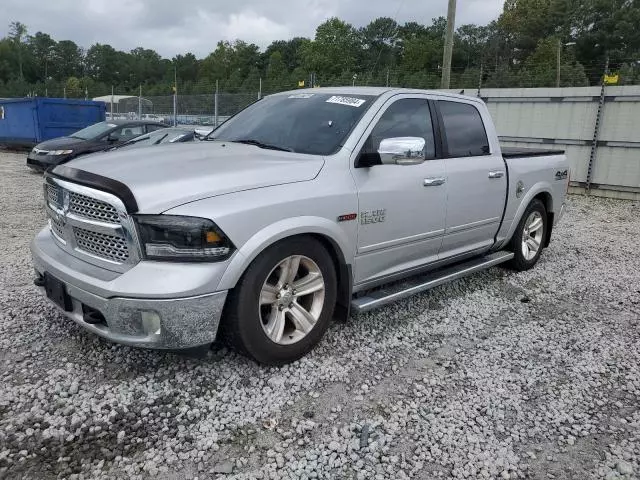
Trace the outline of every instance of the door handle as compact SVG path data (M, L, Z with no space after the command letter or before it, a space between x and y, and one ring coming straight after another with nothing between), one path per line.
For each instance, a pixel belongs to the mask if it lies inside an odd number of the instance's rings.
M489 178L491 179L495 179L502 178L504 175L504 171L490 171L488 175Z
M445 178L441 177L428 177L430 178L425 178L423 181L423 186L427 187L432 186L437 186L441 185L445 183Z

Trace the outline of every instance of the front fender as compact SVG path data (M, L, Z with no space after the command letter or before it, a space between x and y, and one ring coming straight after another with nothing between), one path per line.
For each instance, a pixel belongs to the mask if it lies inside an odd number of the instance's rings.
M340 251L346 262L351 263L354 253L346 233L333 222L325 218L312 216L302 216L284 219L269 225L260 230L247 240L233 258L221 279L218 289L223 290L234 288L236 284L246 269L257 256L268 247L281 240L295 235L312 234L322 235L330 239Z

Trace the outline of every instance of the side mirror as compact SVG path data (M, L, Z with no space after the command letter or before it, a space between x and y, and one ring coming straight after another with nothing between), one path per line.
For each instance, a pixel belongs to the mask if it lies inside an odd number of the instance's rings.
M421 164L425 161L425 139L420 137L395 137L383 139L380 143L378 150L382 164L405 165L404 166Z

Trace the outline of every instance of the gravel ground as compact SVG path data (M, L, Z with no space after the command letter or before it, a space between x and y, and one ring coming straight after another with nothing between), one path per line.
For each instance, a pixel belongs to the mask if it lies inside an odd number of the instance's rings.
M304 359L282 368L264 368L223 349L213 350L204 359L113 345L80 330L50 307L33 286L28 243L44 222L40 176L26 170L23 154L0 153L0 245L0 478L166 478L301 479L560 478L640 478L640 257L635 246L640 235L640 204L581 197L570 198L568 212L536 269L519 274L496 268L331 327L318 349Z

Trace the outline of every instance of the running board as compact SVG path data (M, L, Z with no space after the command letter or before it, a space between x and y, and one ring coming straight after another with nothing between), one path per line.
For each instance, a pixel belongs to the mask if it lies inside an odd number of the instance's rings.
M386 287L372 291L351 301L351 308L354 313L362 313L399 300L480 271L505 262L513 258L514 254L510 252L501 251L463 262L405 280L399 285Z

